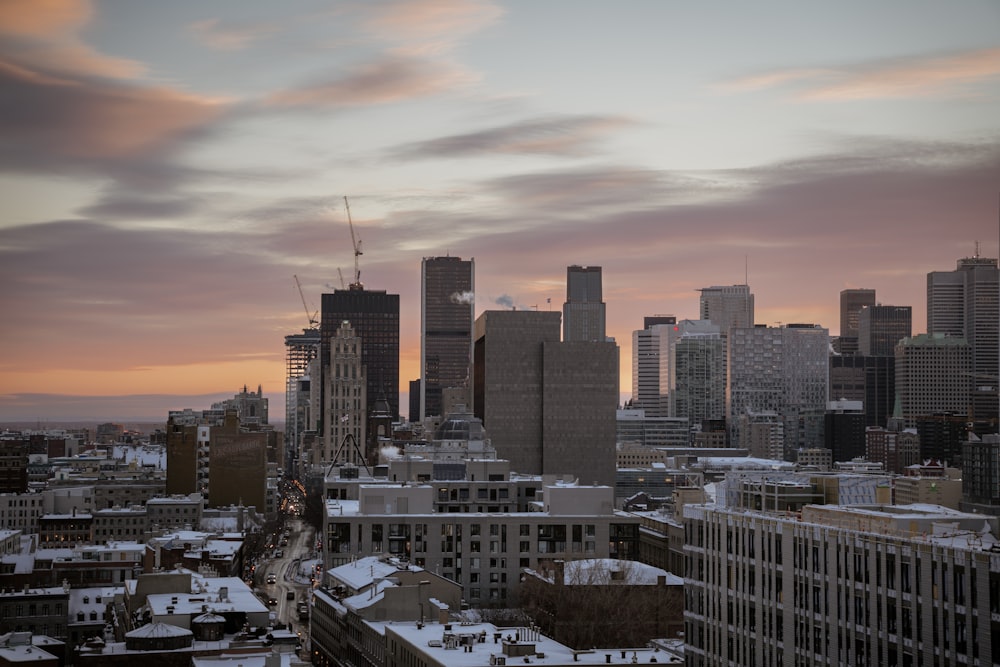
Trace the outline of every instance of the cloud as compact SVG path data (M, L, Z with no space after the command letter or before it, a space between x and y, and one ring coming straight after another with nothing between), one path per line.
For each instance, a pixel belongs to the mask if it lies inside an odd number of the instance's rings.
M579 156L588 153L596 140L633 123L621 116L560 116L529 120L489 129L409 144L394 150L396 157L405 158L457 157L481 155L504 154Z
M334 75L323 81L277 92L265 99L265 105L279 107L329 107L338 108L391 103L437 94L471 82L475 79L468 71L448 63L389 55L356 67L344 76Z
M279 31L279 26L271 23L225 22L217 18L210 18L192 23L189 28L196 38L210 48L222 51L237 51L245 49L252 44Z
M91 76L119 79L133 78L145 72L145 66L135 61L103 55L81 41L77 35L91 20L93 13L91 3L84 0L6 0L0 4L0 38L0 62L6 61L9 66L23 67L30 70L39 68L68 75Z
M795 68L764 73L732 80L723 84L721 88L737 91L748 91L790 86L795 87L794 98L803 101L845 101L867 99L908 98L935 96L953 96L964 92L968 84L1000 78L1000 47L943 55L892 59L849 66L800 69Z
M504 10L492 2L477 0L404 0L375 6L374 12L363 24L363 29L376 38L393 43L417 43L420 47L411 47L410 52L438 53L450 50L463 39L498 21L504 14Z

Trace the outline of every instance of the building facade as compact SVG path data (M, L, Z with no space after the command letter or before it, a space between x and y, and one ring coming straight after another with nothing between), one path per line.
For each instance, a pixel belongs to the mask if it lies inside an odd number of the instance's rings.
M563 309L563 341L605 342L606 337L606 306L603 301L602 288L602 268L598 266L584 266L572 265L567 268L567 294Z
M895 359L897 404L898 413L893 416L903 420L905 427L915 427L918 418L944 412L956 413L969 417L970 397L968 376L971 371L971 349L964 338L940 333L924 334L904 339L897 345Z
M802 507L801 516L704 505L684 507L686 568L685 575L686 663L695 667L718 665L921 665L1000 665L1000 548L995 521L984 533L984 517L931 507L872 506L860 507L813 505Z
M866 356L890 356L894 355L895 346L903 339L912 336L912 308L908 306L879 305L863 307L859 313L859 331L858 336L859 354Z
M475 259L463 260L457 257L425 257L422 262L421 279L421 375L419 421L430 415L441 417L445 411L442 401L442 391L447 388L463 387L471 391L472 338L475 306Z
M720 327L720 331L725 337L732 328L746 328L754 326L754 296L751 292L749 285L740 285L707 287L700 289L700 320L710 320Z

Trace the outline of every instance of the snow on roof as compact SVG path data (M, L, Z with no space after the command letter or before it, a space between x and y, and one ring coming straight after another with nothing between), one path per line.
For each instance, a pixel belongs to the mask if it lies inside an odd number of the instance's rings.
M140 627L125 634L126 638L162 638L186 636L193 636L192 631L178 626L162 623L158 623L154 622Z

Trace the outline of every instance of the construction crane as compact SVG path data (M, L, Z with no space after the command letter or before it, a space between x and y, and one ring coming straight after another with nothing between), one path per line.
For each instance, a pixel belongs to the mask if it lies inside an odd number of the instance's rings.
M361 248L361 241L356 237L352 220L350 214L350 210L347 196L344 196L345 206L349 223L354 253L354 279L350 286L353 289L362 289L362 284L360 279L359 256L363 254Z
M346 287L343 275L341 270L339 266L338 269L337 267L340 283L341 289L346 289Z
M301 298L302 302L309 324L310 329L314 328L318 323L317 317L319 312L317 311L310 315L308 306L299 280L297 274L293 276Z

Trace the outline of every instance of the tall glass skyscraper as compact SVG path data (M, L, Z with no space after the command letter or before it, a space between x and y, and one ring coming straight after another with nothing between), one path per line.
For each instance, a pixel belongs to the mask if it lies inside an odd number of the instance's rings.
M442 399L443 389L463 387L470 391L470 371L472 360L472 337L474 317L474 259L462 260L456 256L423 258L421 273L421 374L419 419L431 415L444 417L445 408ZM471 395L466 400L466 405L471 405Z

